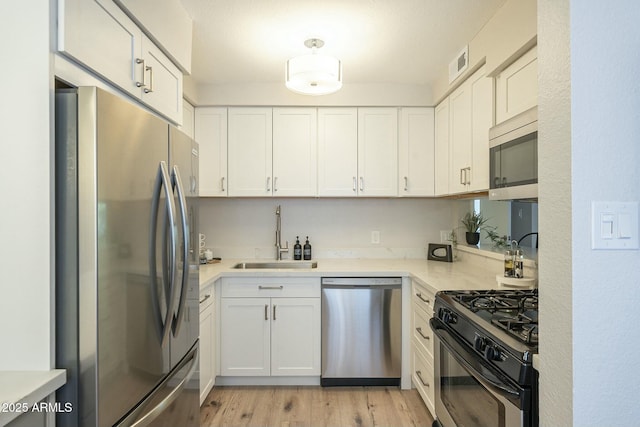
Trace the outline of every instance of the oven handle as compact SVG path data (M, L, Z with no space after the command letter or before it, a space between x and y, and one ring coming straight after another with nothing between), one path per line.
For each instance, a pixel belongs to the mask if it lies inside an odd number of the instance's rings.
M445 328L444 324L438 319L432 318L430 322L431 327L436 335L454 358L470 372L474 377L483 383L494 392L506 398L521 407L521 390L516 387L509 386L484 360L475 354L467 351L457 338L448 332ZM489 379L481 373L466 360L464 356L477 361L481 364L495 376L496 380ZM462 357L459 352L463 354Z

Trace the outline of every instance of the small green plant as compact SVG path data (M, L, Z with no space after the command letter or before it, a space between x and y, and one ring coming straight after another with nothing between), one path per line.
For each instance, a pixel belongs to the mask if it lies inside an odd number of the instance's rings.
M473 213L467 212L461 221L465 228L467 232L473 233L477 233L482 226L488 221L484 218L481 213L477 213L474 211Z
M499 248L503 248L507 246L507 236L499 236L497 232L495 231L497 227L484 227L484 230L487 234L487 236L491 241L494 247Z

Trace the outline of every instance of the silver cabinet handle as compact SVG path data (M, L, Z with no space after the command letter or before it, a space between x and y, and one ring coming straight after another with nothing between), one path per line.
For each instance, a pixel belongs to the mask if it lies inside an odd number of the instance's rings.
M199 301L200 305L201 304L210 298L211 296L210 294L206 294L204 298L200 300Z
M416 371L416 374L420 380L423 386L428 387L430 387L430 384L424 381L423 377L422 379L421 371Z
M277 183L278 177L274 177L273 180L273 191L276 192L278 191L277 187Z
M360 182L360 190L361 192L364 191L364 180L362 176L359 178Z
M221 191L224 192L225 192L225 177L221 177Z
M420 335L423 339L428 340L431 338L427 335L424 335L421 327L417 327L416 330Z
M416 293L416 295L419 299L428 304L430 304L430 300L429 299L425 299L422 295L421 293Z
M406 175L404 178L404 191L408 191L408 178Z
M461 168L459 174L459 182L461 185L465 185L465 179L463 177L464 172L466 168Z
M142 64L142 82L137 82L136 80L136 86L139 87L145 87L146 85L145 78L146 72L146 68L144 59L138 58L136 58L136 64Z
M276 318L276 306L274 303L273 308L273 319L275 322Z
M259 285L258 288L260 290L281 290L285 287L283 285L277 286L267 286Z
M353 191L356 192L357 192L357 179L354 175L353 180Z
M268 304L265 304L264 309L264 319L265 321L269 320L268 317Z
M465 184L467 185L471 185L471 178L470 180L471 172L471 167L467 167L466 169L465 176Z
M270 188L271 177L267 177L266 180L266 191L269 192L270 192L270 191L271 186Z
M150 77L150 81L149 88L146 88L146 87L142 90L146 93L150 93L153 92L153 68L150 66L146 66L144 70L149 71Z

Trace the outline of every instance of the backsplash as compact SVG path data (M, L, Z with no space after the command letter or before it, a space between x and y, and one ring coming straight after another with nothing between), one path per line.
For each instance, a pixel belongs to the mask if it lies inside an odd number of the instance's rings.
M252 258L275 259L275 248L276 206L281 204L282 232L282 245L288 240L290 251L283 256L291 260L296 236L300 237L301 244L309 235L313 258L426 258L426 250L428 242L440 242L440 230L451 230L453 219L453 201L434 199L391 199L323 198L319 199L237 198L201 198L200 203L200 223L199 232L206 234L206 247L213 250L214 256L225 258ZM380 243L372 243L372 231L378 231Z

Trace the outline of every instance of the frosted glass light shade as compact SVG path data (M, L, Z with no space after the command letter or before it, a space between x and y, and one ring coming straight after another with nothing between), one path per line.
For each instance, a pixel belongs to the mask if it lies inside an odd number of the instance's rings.
M292 58L287 61L286 66L286 87L294 92L307 95L321 95L333 93L339 90L342 86L342 76L341 61L335 58L318 54L310 54Z

